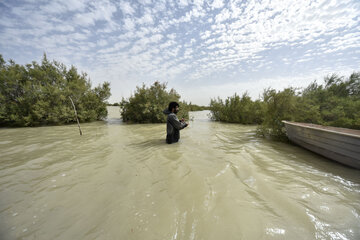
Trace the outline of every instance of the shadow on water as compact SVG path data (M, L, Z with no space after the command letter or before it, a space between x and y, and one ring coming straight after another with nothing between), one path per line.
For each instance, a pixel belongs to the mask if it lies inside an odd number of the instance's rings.
M290 165L294 165L303 166L303 171L307 171L313 173L317 172L323 175L327 175L338 176L345 180L351 181L355 183L360 184L359 177L360 170L347 166L330 159L324 157L299 146L291 142L287 143L283 143L270 140L266 139L261 139L262 144L270 146L273 150L277 152L279 156L282 156L281 160L285 162Z

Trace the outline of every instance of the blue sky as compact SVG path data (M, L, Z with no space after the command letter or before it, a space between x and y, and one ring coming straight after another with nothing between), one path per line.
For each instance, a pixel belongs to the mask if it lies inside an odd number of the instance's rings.
M268 86L279 90L289 86L302 87L316 79L321 83L324 76L333 73L348 75L354 71L360 71L360 0L303 0L299 1L281 0L248 1L226 0L181 0L177 1L163 0L114 1L110 0L85 1L81 0L55 0L51 1L35 0L2 0L0 4L0 52L6 60L12 59L21 64L29 63L34 60L40 61L44 52L48 57L66 64L76 66L79 70L88 74L94 86L105 81L111 82L112 94L110 102L120 101L122 97L129 97L136 87L144 83L149 85L156 81L167 82L169 87L175 88L185 100L206 106L212 98L219 96L223 98L237 93L241 94L247 91L255 100Z

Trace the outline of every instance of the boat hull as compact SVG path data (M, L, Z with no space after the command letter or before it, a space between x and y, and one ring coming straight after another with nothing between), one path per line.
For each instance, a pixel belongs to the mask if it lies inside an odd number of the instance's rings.
M351 133L344 133L343 129L334 127L328 128L322 126L311 124L306 124L284 121L284 122L288 138L293 142L309 150L328 158L348 166L360 169L360 136L357 130L355 130ZM351 129L346 131L352 131Z

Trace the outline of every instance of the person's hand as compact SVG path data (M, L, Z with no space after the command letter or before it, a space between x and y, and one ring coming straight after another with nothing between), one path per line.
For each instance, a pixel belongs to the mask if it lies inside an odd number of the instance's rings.
M179 121L184 122L186 120L183 118Z

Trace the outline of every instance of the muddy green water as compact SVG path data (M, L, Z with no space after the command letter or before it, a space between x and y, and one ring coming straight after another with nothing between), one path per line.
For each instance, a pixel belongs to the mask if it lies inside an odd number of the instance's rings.
M194 119L188 128L181 131L181 142L170 145L165 144L165 124L128 125L121 123L117 107L110 107L108 121L82 124L83 136L79 137L77 125L33 128L0 129L0 239L205 239L360 239L360 172L325 159L296 146L266 140L255 137L255 127L214 122L207 120L206 111L191 113Z

